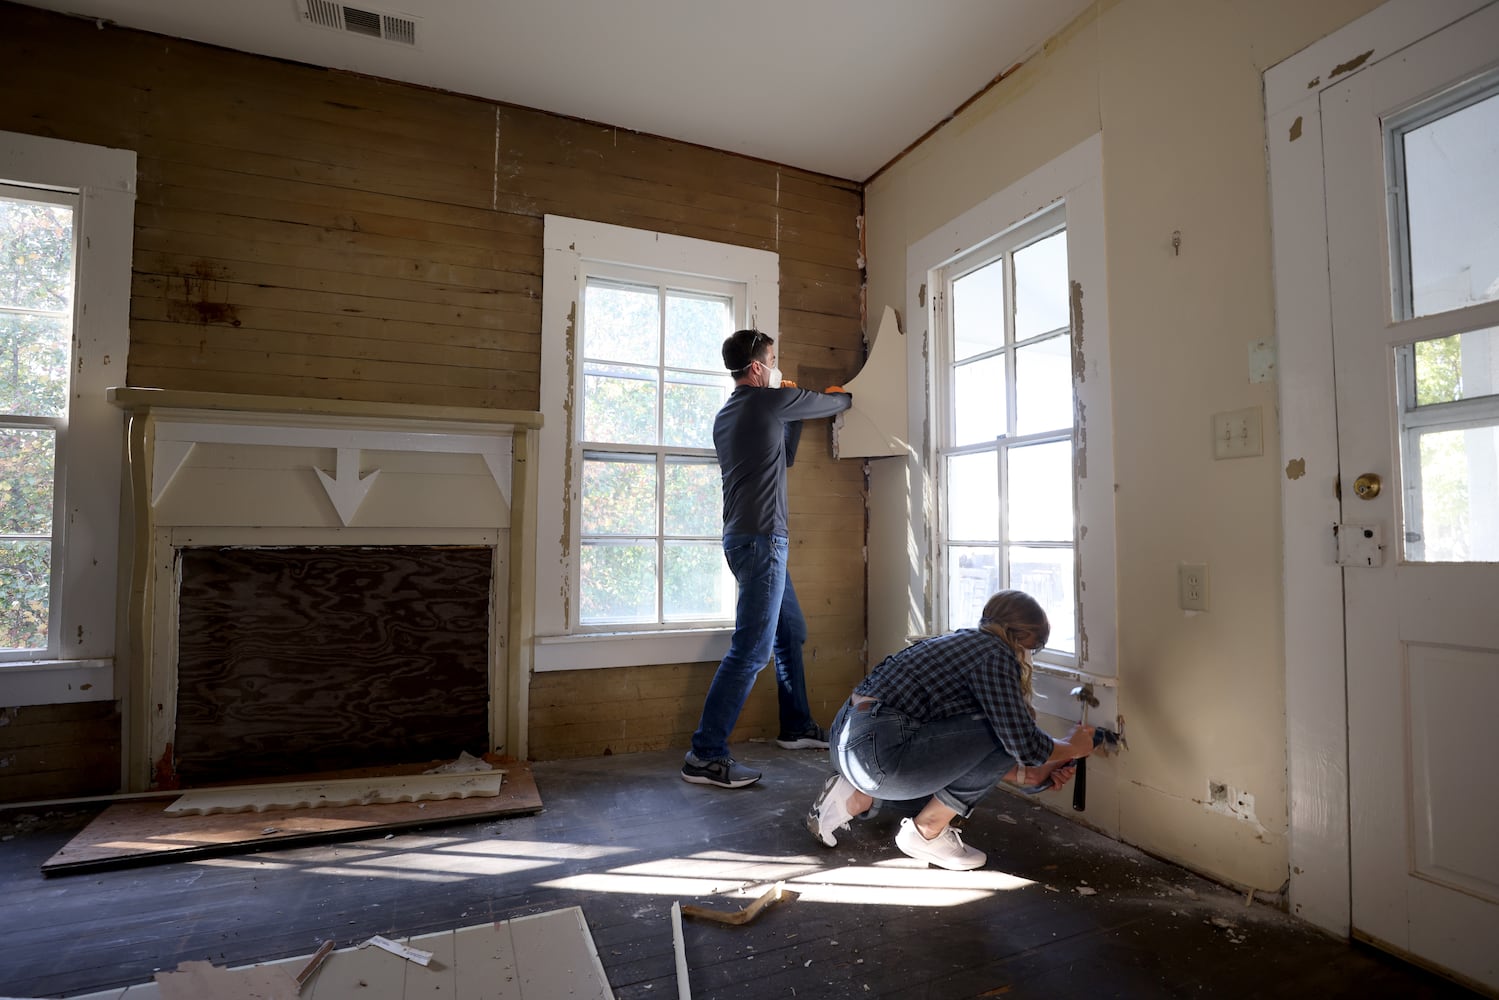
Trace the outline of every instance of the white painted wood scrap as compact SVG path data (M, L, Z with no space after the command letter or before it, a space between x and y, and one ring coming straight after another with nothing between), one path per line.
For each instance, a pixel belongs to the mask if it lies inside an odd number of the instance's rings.
M444 799L499 796L505 771L479 773L441 774L335 779L311 782L294 782L200 789L186 792L163 811L175 815L203 815L227 813L440 800Z
M573 907L540 914L395 940L396 948L432 956L426 967L381 947L355 946L333 951L302 989L299 1000L554 1000L615 1000L581 908ZM296 973L306 966L313 953L219 972L283 977L294 991ZM163 994L155 981L119 990L106 991L74 1000L172 1000L181 994ZM193 1000L227 1000L240 994L205 992ZM265 998L279 998L279 994L267 993Z
M457 989L460 1000L518 1000L520 995L515 955L508 930L503 924L486 924L454 931L454 958L457 974Z
M376 935L367 940L359 947L372 946L376 947L421 966L428 966L433 957L433 953L391 940L382 936Z
M842 386L853 395L852 407L834 418L832 440L834 458L877 457L907 454L911 450L907 442L906 373L906 344L894 309L886 305L877 334L863 368Z
M613 1000L614 996L609 984L581 909L571 907L508 920L512 946L518 959L520 997L524 1000L544 1000L555 997L566 997L570 1000Z
M672 927L679 1000L691 1000L690 988L685 953L685 946L680 902L674 900L671 911Z

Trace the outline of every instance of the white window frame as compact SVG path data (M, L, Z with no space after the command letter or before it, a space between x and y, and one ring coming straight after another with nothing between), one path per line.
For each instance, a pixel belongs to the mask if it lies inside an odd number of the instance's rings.
M539 433L534 670L541 671L718 661L726 651L733 625L639 629L579 627L576 622L579 481L581 458L574 419L582 406L576 383L576 319L582 315L582 293L591 266L603 264L710 279L744 288L743 322L779 340L779 257L773 252L563 217L547 215L544 235L541 394L543 425Z
M51 647L45 657L0 662L0 704L16 706L114 700L115 674L123 415L107 401L107 388L125 383L129 340L129 312L136 171L135 152L0 131L0 182L17 187L77 195L72 377L66 427L59 433L57 487L64 506L54 524L54 574Z
M1034 684L1039 710L1062 718L1076 714L1076 701L1069 692L1080 680L1093 683L1101 704L1091 717L1111 721L1117 712L1117 600L1113 446L1101 138L1097 133L907 248L907 314L925 325L928 337L908 336L910 441L925 441L926 477L913 477L908 500L916 523L912 592L922 594L928 631L948 626L940 617L941 564L932 556L939 541L941 499L931 473L938 459L936 441L925 430L945 418L945 396L934 383L944 370L926 353L939 328L935 296L926 292L939 286L944 268L1004 234L1012 232L1060 206L1067 235L1069 281L1073 290L1073 380L1077 420L1074 430L1075 453L1077 657L1038 656ZM951 623L951 627L971 627L976 623Z
M1005 365L1006 397L1005 427L1014 426L1018 397L1017 366L1018 350L1025 345L1071 334L1052 330L1020 340L1013 326L1017 306L1013 263L1016 253L1049 237L1066 232L1064 207L1059 203L932 271L932 330L937 331L931 351L936 361L932 390L934 410L939 416L932 471L944 503L934 512L933 531L938 558L933 577L934 619L942 632L973 626L976 622L949 620L950 582L946 471L949 457L993 453L997 463L1000 520L993 545L1000 567L1007 566L1007 551L1014 541L1005 513L1009 499L1007 460L1011 448L1067 441L1075 446L1076 420L1066 426L1026 435L958 445L952 440L956 430L952 379L957 362L952 353L953 284L963 276L995 263L1004 268L1004 319L1001 345L985 354L1002 356ZM1076 655L1049 648L1037 660L1059 666L1076 667ZM1076 532L1065 544L1029 543L1042 548L1066 548L1076 565Z

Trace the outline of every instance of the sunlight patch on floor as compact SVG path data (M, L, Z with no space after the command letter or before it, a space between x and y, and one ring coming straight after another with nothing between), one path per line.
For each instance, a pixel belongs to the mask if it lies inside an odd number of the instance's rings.
M1032 881L1000 871L955 872L930 867L906 859L867 866L820 867L804 864L770 863L772 859L719 853L715 859L700 854L689 858L668 858L600 873L580 874L540 883L544 887L592 892L667 895L687 897L755 898L774 882L782 881L807 901L851 904L936 907L955 906L1036 884ZM752 868L758 878L737 878ZM741 866L736 861L753 863Z
M688 897L718 895L742 889L750 884L761 885L760 881L751 881L729 878L716 879L634 875L611 872L576 875L538 883L542 887L582 891L633 894L647 894Z
M343 877L382 878L416 882L445 883L464 881L468 876L462 875L443 875L431 873L397 870L367 869L356 869L348 867L336 867L318 866L305 869L308 873Z
M545 842L490 839L479 841L469 841L442 846L439 850L444 851L543 858L594 859L629 853L638 853L638 849L632 848L561 842Z
M436 872L471 876L508 874L534 869L549 867L557 863L549 860L450 855L421 852L411 852L361 859L353 862L347 867L350 872L363 872L370 867Z

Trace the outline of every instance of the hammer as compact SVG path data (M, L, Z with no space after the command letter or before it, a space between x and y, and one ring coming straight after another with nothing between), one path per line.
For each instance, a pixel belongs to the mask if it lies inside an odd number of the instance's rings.
M1073 810L1084 811L1086 807L1086 757L1076 759L1076 771L1074 781ZM1071 696L1080 701L1082 707L1080 725L1086 725L1088 708L1099 706L1099 701L1093 693L1092 683L1084 683L1072 689Z

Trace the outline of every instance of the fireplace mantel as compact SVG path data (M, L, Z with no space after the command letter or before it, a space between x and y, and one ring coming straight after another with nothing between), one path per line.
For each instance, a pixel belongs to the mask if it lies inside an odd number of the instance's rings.
M491 746L522 757L525 752L526 693L520 651L528 646L512 630L529 622L522 582L531 555L529 455L542 418L535 412L118 387L108 390L109 401L127 412L130 495L124 539L131 567L131 591L124 629L130 637L128 679L124 700L126 784L131 790L149 789L164 771L176 724L176 613L178 553L193 546L484 545L495 550L490 651Z

